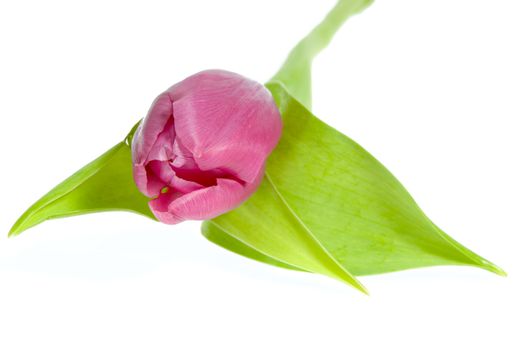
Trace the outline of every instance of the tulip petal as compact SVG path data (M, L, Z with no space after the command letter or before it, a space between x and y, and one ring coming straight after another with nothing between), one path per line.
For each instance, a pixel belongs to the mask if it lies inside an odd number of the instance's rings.
M172 103L170 97L167 93L163 93L154 101L147 115L138 128L134 136L132 144L132 148L133 164L143 164L155 143L158 136L164 129L172 114Z
M152 198L149 206L159 220L166 223L177 223L186 219L208 219L233 209L254 192L261 181L266 159L278 142L282 125L280 114L271 94L263 85L231 72L212 70L196 74L173 86L155 100L148 114L139 127L132 142L132 149L134 168L134 178L141 192Z
M142 164L134 164L133 167L133 178L135 183L140 191L141 192L146 195L151 197L150 192L148 187L149 183L146 170Z
M180 138L176 135L174 139L173 146L174 160L173 158L172 164L173 166L178 167L183 167L189 163L190 162L192 162L194 166L195 164L192 153L181 143Z
M148 173L153 175L151 177L157 176L157 177L163 185L159 188L157 190L154 195L158 195L164 187L169 187L175 191L184 194L196 190L203 188L204 186L199 183L195 181L185 179L178 175L168 162L156 161L152 161L148 163L147 168Z
M173 146L172 144L175 137L175 133L173 119L174 118L170 117L166 124L161 133L159 133L152 147L148 153L147 161L157 160L162 161L170 160L173 156Z
M173 193L168 193L162 194L157 198L150 201L150 207L157 218L161 221L168 224L176 224L185 220L204 220L212 218L222 214L238 206L252 194L259 184L263 176L263 172L259 172L256 182L245 186L235 180L227 178L218 178L217 185L208 187L179 196Z
M281 119L277 108L270 93L260 84L233 73L214 70L198 73L173 86L168 91L174 102L172 103L175 128L182 144L191 151L200 169L209 170L221 167L229 170L245 182L253 182L257 177L268 155L278 142L281 130Z
M149 202L149 206L155 217L160 221L164 223L171 224L176 224L185 220L176 216L174 213L169 211L170 204L174 202L181 194L174 192L170 192L165 193L161 193L157 198L153 199Z

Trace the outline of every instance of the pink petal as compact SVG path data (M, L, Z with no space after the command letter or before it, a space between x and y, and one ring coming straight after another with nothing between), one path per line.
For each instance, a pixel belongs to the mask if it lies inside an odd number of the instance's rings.
M146 170L142 164L134 164L133 167L133 174L134 180L139 190L144 194L150 197L154 196L158 191L154 192L154 194L151 193L148 188L148 179ZM163 187L159 187L159 191L161 188Z
M144 163L158 136L164 129L169 119L172 115L172 102L168 93L163 93L154 101L147 115L143 120L140 126L134 136L132 144L132 159L134 164L140 164Z
M269 154L276 145L281 134L281 117L270 93L260 84L234 73L215 70L198 73L171 87L168 91L173 101L173 113L176 132L182 144L191 151L197 163L202 170L209 170L221 167L229 170L246 182L254 181Z
M185 220L204 220L212 218L222 214L238 206L250 196L255 191L259 184L263 175L263 170L257 175L257 181L247 186L244 186L235 180L222 178L218 179L216 186L207 187L178 197L174 195L170 196L163 194L158 198L150 201L150 207L157 218L161 221L168 224L176 224Z
M145 161L159 160L163 161L171 159L173 156L173 148L172 144L175 137L175 133L173 121L173 118L169 118L169 120L161 132L157 137L149 152Z

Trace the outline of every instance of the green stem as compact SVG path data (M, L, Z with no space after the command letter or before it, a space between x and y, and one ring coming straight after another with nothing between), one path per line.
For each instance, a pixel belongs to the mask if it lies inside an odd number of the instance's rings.
M311 108L311 65L313 60L330 42L337 31L346 21L351 16L359 13L373 3L373 0L340 0L318 26L317 26L295 46L278 72L271 78L270 82L279 81L285 86L289 93L309 109Z

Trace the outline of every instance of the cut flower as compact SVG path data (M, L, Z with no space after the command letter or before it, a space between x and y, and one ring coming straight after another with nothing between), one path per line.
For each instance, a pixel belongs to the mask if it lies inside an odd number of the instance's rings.
M163 223L174 224L187 220L200 220L213 218L238 206L256 190L263 176L266 159L278 142L282 126L280 114L271 94L263 85L234 73L218 70L211 70L198 73L174 85L156 99L147 115L135 133L132 144L132 153L134 180L142 193L152 198L149 204L154 215Z

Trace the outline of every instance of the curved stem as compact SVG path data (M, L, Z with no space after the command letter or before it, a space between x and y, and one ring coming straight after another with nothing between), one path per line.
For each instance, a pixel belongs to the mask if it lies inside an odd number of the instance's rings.
M335 6L319 24L292 49L283 65L280 69L269 81L279 81L285 86L289 93L309 109L311 108L311 65L313 60L330 42L337 31L346 21L351 16L359 13L373 3L373 0L340 0Z

